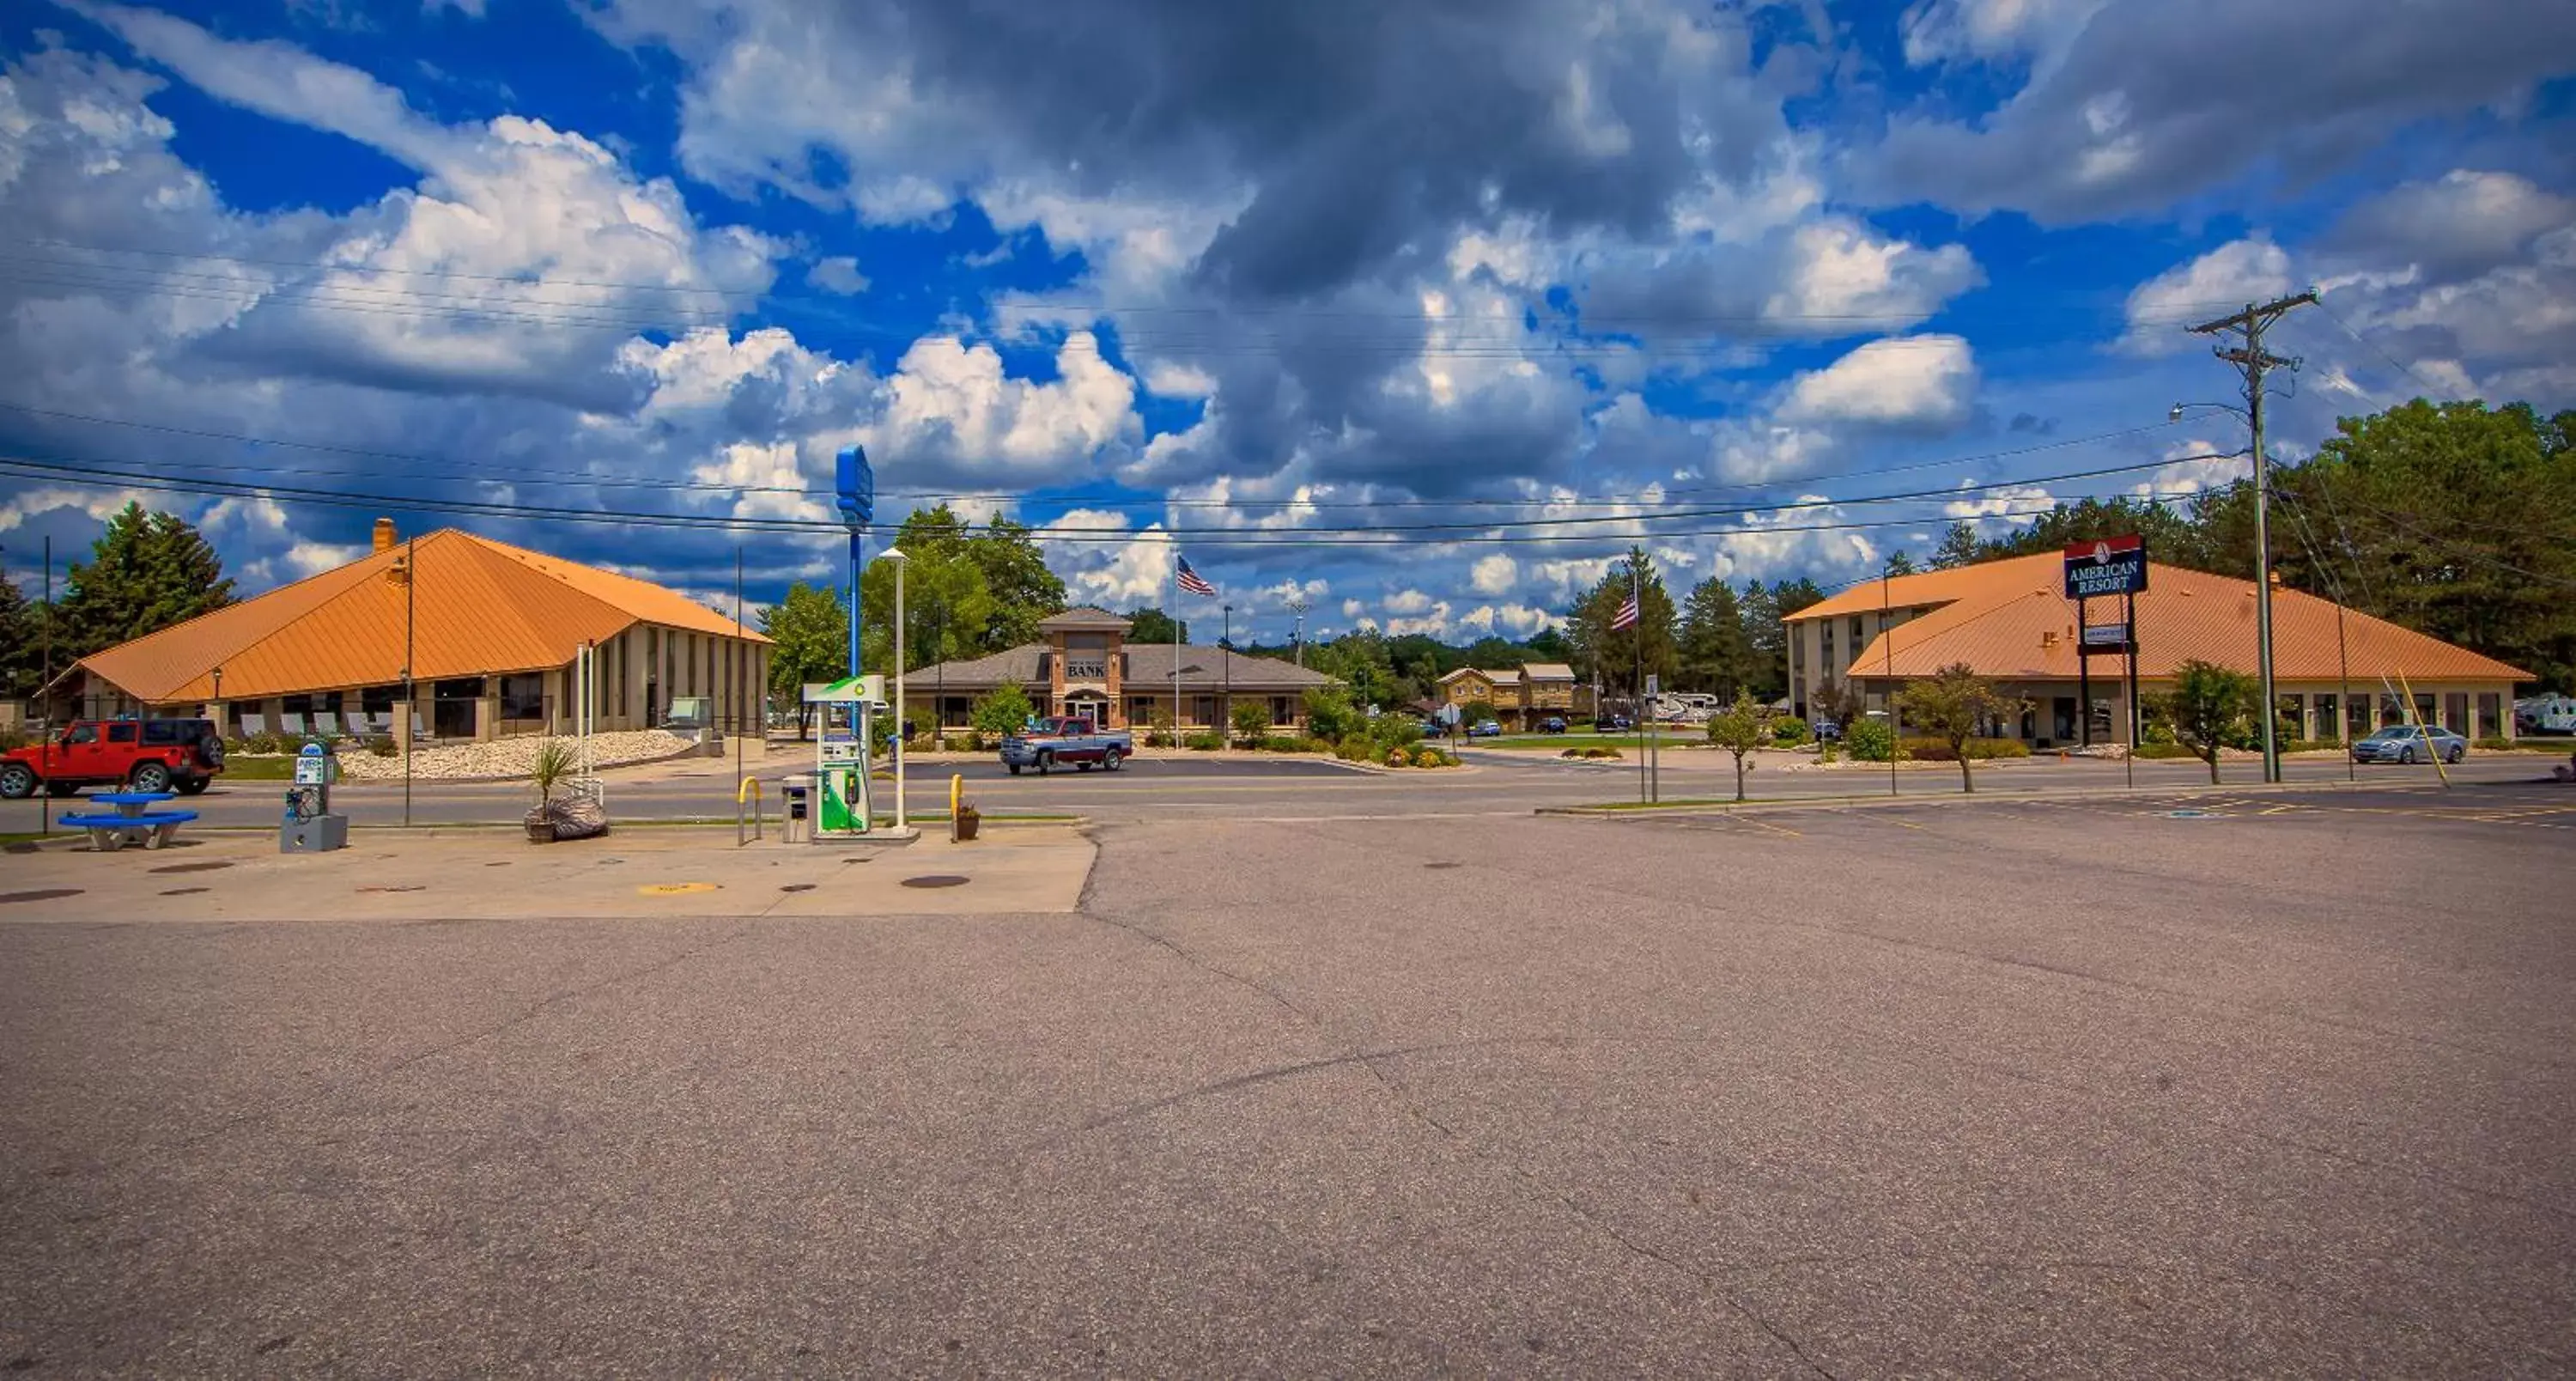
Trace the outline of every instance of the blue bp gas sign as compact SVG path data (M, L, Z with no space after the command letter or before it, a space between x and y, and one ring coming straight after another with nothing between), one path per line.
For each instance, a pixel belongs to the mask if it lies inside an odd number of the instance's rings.
M2071 544L2064 551L2065 596L2072 599L2140 593L2147 588L2147 563L2141 536L2132 535Z
M873 521L875 482L872 468L860 446L842 448L836 455L836 506L844 524L854 531L865 528Z

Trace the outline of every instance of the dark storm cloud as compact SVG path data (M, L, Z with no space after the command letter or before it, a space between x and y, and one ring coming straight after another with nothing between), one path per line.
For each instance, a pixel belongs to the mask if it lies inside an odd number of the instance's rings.
M2576 6L2556 0L2335 0L2250 4L2237 0L2115 0L2093 16L2057 62L2038 62L2034 82L1994 114L1973 123L1900 116L1879 147L1856 160L1865 182L1885 201L1927 201L1971 212L2017 208L2049 224L2144 213L2272 164L2296 179L2331 170L2367 153L2408 122L2515 102L2541 81L2576 68Z

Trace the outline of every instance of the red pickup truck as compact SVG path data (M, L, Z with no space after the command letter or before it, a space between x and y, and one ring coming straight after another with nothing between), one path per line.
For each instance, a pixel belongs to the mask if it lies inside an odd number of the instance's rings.
M56 737L0 755L0 799L28 798L40 788L55 796L68 796L91 786L130 786L137 791L171 791L191 795L204 791L224 766L224 744L213 722L205 719L168 719L160 720L87 720L70 723Z

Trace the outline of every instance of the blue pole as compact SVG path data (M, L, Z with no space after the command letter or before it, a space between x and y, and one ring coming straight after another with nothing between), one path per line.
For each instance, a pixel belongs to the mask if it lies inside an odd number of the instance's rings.
M850 532L850 568L852 577L849 604L848 676L855 678L861 674L861 601L860 582L863 565L864 534L862 530L854 527Z

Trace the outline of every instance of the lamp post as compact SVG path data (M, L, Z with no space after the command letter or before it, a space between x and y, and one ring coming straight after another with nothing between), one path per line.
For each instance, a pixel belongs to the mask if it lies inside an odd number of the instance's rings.
M898 547L889 546L879 558L892 564L895 572L894 657L895 680L894 703L895 833L902 834L909 830L906 796L905 691L906 648L905 643L905 571L910 557Z
M1231 603L1222 605L1224 632L1219 646L1224 669L1223 693L1216 731L1224 742L1230 742L1231 728L1231 686L1232 656L1230 627Z
M222 691L223 669L218 665L212 668L213 707L217 714L221 716L223 709L223 698ZM220 721L215 725L218 738L223 736L224 724Z

